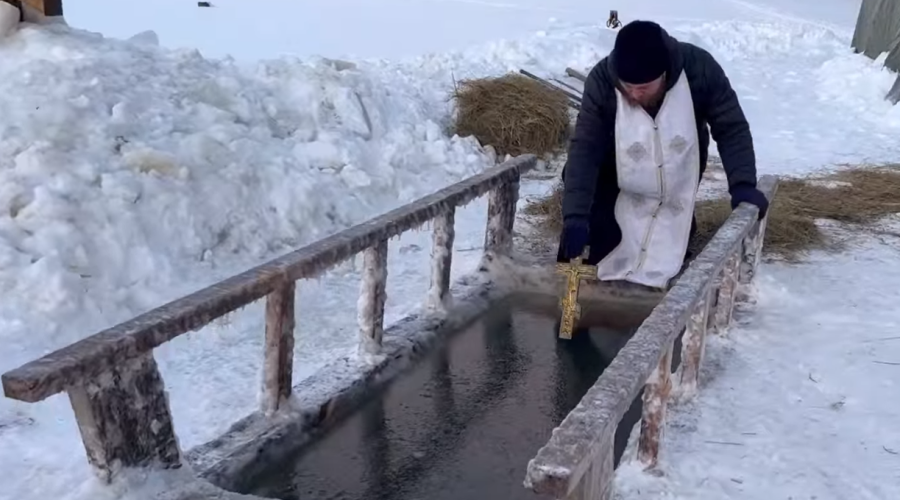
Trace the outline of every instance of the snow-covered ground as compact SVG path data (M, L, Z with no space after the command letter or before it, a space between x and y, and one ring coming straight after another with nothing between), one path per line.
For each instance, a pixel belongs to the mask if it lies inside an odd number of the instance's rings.
M642 472L635 462L622 466L617 475L620 500L657 499L752 499L887 500L900 498L900 401L900 320L896 305L900 300L900 258L895 237L887 241L862 236L853 251L839 255L815 254L803 265L763 265L756 286L756 305L738 314L738 322L725 338L712 337L707 347L706 368L699 398L686 406L673 408L664 442L659 477Z
M753 128L760 173L804 173L842 162L887 161L900 159L900 112L882 99L895 78L848 48L859 0L755 0L689 1L635 0L626 7L583 0L408 0L220 1L211 9L196 8L195 2L71 0L65 4L69 24L123 40L60 27L24 29L0 44L0 287L1 372L179 296L477 172L494 160L472 140L447 137L450 108L446 98L454 80L526 68L540 74L591 66L612 47L614 33L601 27L610 8L619 8L621 20L652 16L678 37L704 46L719 58L736 87ZM734 498L755 498L749 478L789 477L812 490L840 477L872 490L897 479L897 456L876 450L876 439L889 451L900 447L885 421L898 413L887 386L897 366L865 361L865 349L876 349L882 362L900 361L899 342L863 342L894 323L890 311L868 312L869 303L840 300L864 292L861 281L894 294L891 265L890 248L874 247L841 256L819 256L807 266L765 265L757 313L710 354L725 367L681 421L697 423L698 431L671 430L664 479L623 474L625 488L650 487L689 499L706 493L691 487L708 475L746 489ZM213 437L255 407L262 348L262 304L257 305L157 349L182 446L188 448ZM0 489L0 499L74 498L90 475L66 397L58 396L32 406L0 398L0 467L12 481ZM318 281L300 284L295 377L306 377L334 357L353 352L357 276L350 264ZM422 231L392 243L389 272L389 321L416 306L427 287L429 234ZM454 275L469 271L480 252L485 208L483 200L458 213ZM776 466L736 461L754 448L701 443L739 422L754 431L763 456L776 457L783 444L784 471L773 477ZM809 399L809 390L847 398L840 413L789 413L794 394ZM316 55L391 58L358 60L358 69L339 71ZM741 466L741 477L726 477L711 464ZM798 439L801 418L821 418L820 426L801 425L812 439ZM819 491L817 498L854 498L835 489ZM865 437L871 457L850 448ZM526 183L526 191L541 191L545 184ZM815 299L828 285L839 292ZM787 499L789 489L767 491ZM822 470L839 474L819 481Z

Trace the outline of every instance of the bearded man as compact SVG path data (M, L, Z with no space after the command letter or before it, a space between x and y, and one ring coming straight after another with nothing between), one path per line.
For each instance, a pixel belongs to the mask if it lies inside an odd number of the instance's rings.
M675 40L653 21L633 21L619 31L612 52L592 69L586 80L582 103L564 170L563 227L557 260L564 263L583 254L585 247L591 247L585 263L598 265L598 279L605 281L623 280L654 288L665 288L684 264L689 239L696 230L694 208L699 182L706 167L710 135L716 142L728 181L732 209L745 202L757 206L763 218L769 203L758 189L754 149L749 126L735 93L721 66L708 52L692 44Z

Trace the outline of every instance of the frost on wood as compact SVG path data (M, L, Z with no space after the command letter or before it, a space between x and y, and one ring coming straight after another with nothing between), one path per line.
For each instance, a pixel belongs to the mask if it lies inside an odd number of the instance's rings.
M685 328L729 258L739 252L742 241L757 221L758 211L752 207L744 205L737 208L683 274L677 278L672 287L577 405L553 432L549 441L528 464L525 485L537 493L564 499L577 487L608 445L602 438L614 429L654 371L667 378L671 369L663 370L659 366L670 366L672 344L679 333ZM770 198L778 181L773 177L764 175L758 185L759 189Z
M512 232L515 218L519 189L519 182L518 178L498 187L489 193L488 217L484 248L486 252L502 255L508 254L512 244Z
M737 293L739 275L741 260L741 251L736 251L730 255L722 271L721 283L718 292L718 297L715 309L714 330L716 334L724 334L728 327L731 321L733 313L735 300Z
M455 207L435 219L433 231L433 240L431 258L431 278L427 304L430 309L437 310L446 310L449 305L450 297L449 293L453 247L455 236Z
M660 443L665 427L666 410L671 388L671 367L672 351L670 347L660 360L657 368L647 381L643 395L643 404L638 452L638 460L648 468L655 467L658 461Z
M265 354L264 365L263 398L262 406L265 413L270 414L278 410L282 403L289 398L291 393L295 320L295 300L296 286L294 282L284 284L268 295L266 305Z
M358 322L360 330L360 351L367 354L374 354L378 352L382 343L387 274L387 258L388 242L384 240L365 250L360 295L358 303Z
M500 186L518 182L521 173L535 168L536 156L523 155L408 204L225 280L68 346L4 374L2 379L5 396L27 402L36 402L91 379L123 360L148 351L185 333L202 328L217 318L242 307L269 294L283 282L315 277L339 263L348 260L364 250L426 223L453 207L463 205Z
M708 322L708 317L711 291L707 290L703 297L690 318L682 342L681 362L675 378L677 383L675 386L678 400L688 400L696 395L698 386L700 369L701 369L705 350L705 341Z
M175 435L164 385L151 352L117 366L86 385L70 388L68 392L89 461L102 479L108 482L124 467L156 466L162 468L176 468L181 466L181 455Z

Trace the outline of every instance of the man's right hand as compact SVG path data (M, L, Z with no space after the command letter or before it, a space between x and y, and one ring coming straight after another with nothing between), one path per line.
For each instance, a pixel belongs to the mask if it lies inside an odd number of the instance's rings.
M589 225L588 221L579 217L572 217L565 220L561 238L562 252L562 257L568 261L581 256L588 243L589 235Z

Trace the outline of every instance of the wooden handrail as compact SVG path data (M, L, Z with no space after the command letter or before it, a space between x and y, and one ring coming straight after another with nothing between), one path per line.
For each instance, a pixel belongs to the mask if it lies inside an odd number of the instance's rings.
M197 330L218 318L265 296L299 279L314 277L345 260L375 245L421 225L502 185L518 182L521 172L533 167L536 160L531 154L515 158L442 190L368 221L306 246L291 253L153 310L106 330L72 344L1 375L5 397L28 402L39 401L96 377L116 364L134 358L187 332Z
M280 410L291 396L297 280L314 277L361 252L365 253L358 305L360 345L364 352L376 352L382 348L388 240L436 218L428 307L442 309L448 303L455 209L489 192L484 251L487 257L509 253L521 174L536 165L536 156L526 155L508 161L440 191L341 232L63 348L2 375L5 396L29 402L39 401L59 392L67 391L89 461L99 476L109 482L124 467L179 468L183 461L174 429L164 385L152 352L153 348L266 296L266 320L261 413L265 418Z
M729 320L739 274L748 279L758 261L765 220L758 222L758 209L749 205L741 205L732 214L700 254L680 277L579 403L553 432L548 442L528 464L524 486L538 493L561 499L593 500L609 498L611 492L613 439L617 426L632 403L645 386L641 439L637 457L648 466L653 466L657 460L659 431L665 416L665 404L672 386L671 367L672 347L676 338L690 324L702 329L699 340L689 330L683 346L691 366L683 369L687 378L696 377L702 352L702 335L706 328L711 289L718 284L717 323ZM758 186L771 200L777 187L777 178L764 175ZM744 243L752 235L753 244ZM743 247L744 255L736 255Z

